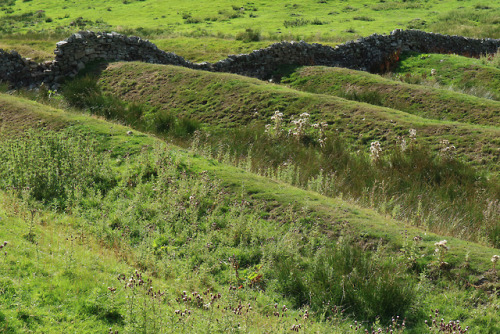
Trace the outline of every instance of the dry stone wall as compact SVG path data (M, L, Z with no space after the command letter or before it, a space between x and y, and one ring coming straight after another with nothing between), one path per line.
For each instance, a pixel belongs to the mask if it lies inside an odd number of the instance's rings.
M228 72L268 80L281 65L318 65L344 67L363 71L378 72L386 70L396 59L399 52L410 51L426 53L450 53L475 57L485 54L495 53L500 47L500 39L478 39L429 33L416 30L396 30L388 35L373 35L333 47L302 42L280 42L263 49L256 50L249 54L231 55L226 59L213 63L193 63L171 52L165 52L149 41L133 36L129 37L116 33L98 33L87 31L76 33L56 45L54 60L42 63L36 63L28 59L23 58L15 51L7 52L0 49L0 80L17 87L35 87L43 83L55 88L68 77L73 77L88 64L97 60L114 61L139 61L158 64L166 64L216 72Z

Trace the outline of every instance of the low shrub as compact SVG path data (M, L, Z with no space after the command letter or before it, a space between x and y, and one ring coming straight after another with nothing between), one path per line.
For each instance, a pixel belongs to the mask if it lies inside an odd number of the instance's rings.
M252 42L259 41L261 40L261 36L260 31L252 29L253 28L248 28L243 32L241 32L236 35L236 40L241 40L245 42Z

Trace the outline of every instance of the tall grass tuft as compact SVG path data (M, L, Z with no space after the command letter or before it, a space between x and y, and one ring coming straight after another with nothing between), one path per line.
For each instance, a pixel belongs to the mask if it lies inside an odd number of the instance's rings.
M280 290L293 301L295 307L309 306L314 312L326 312L327 316L331 315L331 309L334 305L344 310L355 317L374 321L378 316L387 321L394 316L411 316L410 311L415 302L416 288L416 283L407 272L403 264L390 257L385 257L380 254L364 251L358 246L353 246L353 241L348 238L342 238L335 244L327 245L314 254L310 254L308 260L302 259L298 260L292 256L283 254L273 262L273 266Z
M95 77L87 75L75 79L65 84L62 90L62 94L70 106L87 111L94 115L102 116L110 120L116 120L121 121L140 130L153 132L163 135L168 135L180 138L188 137L202 126L198 121L185 117L179 118L170 112L159 110L144 104L132 103L127 103L113 96L107 95L102 92Z
M5 189L10 189L20 194L23 191L27 191L33 199L52 205L60 209L65 209L73 197L80 192L84 192L88 187L92 187L92 191L105 193L114 182L113 174L107 163L107 155L100 151L97 139L88 135L69 130L61 132L28 130L22 138L6 140L0 147L0 186Z
M406 138L411 142L404 149L401 143L388 144L382 142L378 160L371 159L367 152L353 152L345 141L339 138L329 138L321 145L315 142L296 141L292 138L276 137L257 126L244 129L233 130L228 133L204 137L195 140L203 149L199 152L216 158L229 155L232 162L237 165L249 165L245 160L251 146L251 170L266 176L319 192L328 196L339 196L379 210L396 218L440 233L444 233L474 241L485 242L498 247L497 214L492 214L491 203L500 200L500 188L499 183L467 165L446 152L433 152L416 141Z

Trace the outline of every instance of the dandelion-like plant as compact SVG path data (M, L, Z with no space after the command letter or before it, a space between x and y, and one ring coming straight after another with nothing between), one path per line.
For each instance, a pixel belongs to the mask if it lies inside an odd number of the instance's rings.
M377 161L380 157L380 153L382 152L382 149L379 141L375 141L371 143L370 150L370 155L373 161Z
M496 264L500 258L500 256L498 255L493 255L491 259L493 270L496 270Z
M279 136L282 134L283 130L283 120L284 114L278 110L276 110L274 114L271 118L273 124L267 124L265 127L265 132L271 134L275 136Z
M416 140L417 132L417 130L415 129L409 129L409 138L412 140Z
M435 251L437 257L440 263L440 266L443 266L448 264L444 261L444 258L449 248L447 245L447 240L442 240L440 241L435 243L436 248Z

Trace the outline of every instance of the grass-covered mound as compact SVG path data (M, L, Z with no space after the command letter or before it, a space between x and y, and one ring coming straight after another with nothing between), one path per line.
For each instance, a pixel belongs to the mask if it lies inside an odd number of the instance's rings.
M312 122L328 122L328 132L335 137L340 136L362 150L367 150L371 141L379 141L385 145L392 146L398 136L407 136L409 128L416 129L420 142L438 149L443 138L455 145L457 153L476 164L481 164L495 172L498 170L498 153L500 133L498 127L467 124L456 122L434 120L406 113L395 109L380 107L332 96L304 92L252 79L230 74L223 74L192 70L178 67L137 63L116 63L110 65L100 73L98 79L103 91L116 97L131 102L146 103L153 107L179 115L187 116L220 128L238 127L255 121L268 122L276 110L282 111L287 119L296 118L303 112L310 113ZM73 89L76 95L83 88L76 85Z
M456 91L477 96L496 100L500 100L500 67L498 63L499 54L477 59L466 58L455 55L417 54L410 53L402 57L394 70L394 78L404 82L419 84Z
M265 128L258 122L264 118L261 113L252 111L253 119L246 120L229 111L236 104L231 104L224 115L215 112L223 107L199 101L215 97L215 103L233 102L222 93L230 94L238 101L246 92L257 93L263 99L271 92L279 92L280 102L286 101L300 92L233 75L224 75L158 66L135 64L123 64L127 69L148 68L152 71L142 70L144 83L150 75L158 78L153 69L180 76L169 79L165 74L162 80L150 80L158 85L138 90L131 71L121 72L107 69L101 77L100 85L91 77L82 77L68 84L64 90L64 97L72 105L109 119L121 120L134 127L162 135L180 137L180 145L186 145L186 141L192 141L192 147L204 155L241 166L257 173L330 196L342 196L417 226L425 226L435 232L448 234L469 240L479 241L498 246L500 233L497 222L497 199L500 193L498 181L494 174L477 170L457 156L455 145L439 132L431 138L439 142L438 151L433 152L417 134L415 129L407 129L392 142L371 140L370 155L366 153L362 138L355 143L330 128L331 124L321 121L323 115L312 112L313 116L297 109L297 105L290 105L282 113L275 111ZM312 97L316 103L331 99L348 106L358 106L353 102L324 95L305 93L306 97ZM190 105L181 94L166 99L166 93L177 94L185 89L192 91ZM234 85L222 86L222 81L211 87L207 80L223 79L228 83L238 83L239 89L232 89ZM110 91L116 89L124 94L128 103L121 101L119 95L107 95L103 90L103 86ZM184 101L189 108L167 108L178 101ZM205 85L194 92L193 83L199 83L202 77ZM360 108L388 110L366 104L358 104ZM193 118L202 119L206 122L200 134L199 125ZM211 116L220 117L232 117L231 122L225 123ZM266 100L258 100L259 104L269 109ZM382 127L392 123L379 122L376 126ZM286 115L290 110L301 115ZM153 95L141 94L149 90ZM244 112L252 107L246 104ZM493 162L487 168L496 168ZM107 86L111 74L111 84ZM277 100L267 100L271 104Z
M405 328L420 333L429 327L422 322L430 315L460 320L461 326L492 332L499 330L494 315L497 296L488 292L496 283L490 260L493 249L450 237L445 247L433 245L444 237L407 226L351 204L292 187L185 151L125 127L86 116L67 113L14 97L2 95L1 119L13 119L12 115L24 115L22 127L35 129L21 135L15 122L3 123L4 135L1 141L2 207L0 224L15 224L16 228L0 229L2 237L8 242L1 260L9 269L1 282L2 305L0 325L10 332L33 330L55 331L70 330L77 325L94 330L109 327L119 331L180 332L231 331L287 331L300 325L301 330L344 333L355 329L354 319L373 321L380 315L380 327L391 326L391 316L406 317ZM68 306L54 319L47 315L62 302ZM72 167L84 154L90 163L79 164L78 178ZM106 257L106 267L95 268L97 256ZM439 298L444 288L454 304ZM115 261L125 259L138 273ZM41 130L41 124L60 131ZM472 295L479 304L468 303ZM99 276L88 275L98 268ZM29 276L31 288L26 290Z
M391 108L417 115L424 118L452 121L464 123L499 126L500 122L500 102L488 99L455 92L451 90L431 86L418 81L413 84L409 84L369 73L341 68L325 67L302 67L286 74L282 79L282 83L292 88L318 94L327 94L342 97L348 99ZM436 80L448 72L440 68L438 73L442 73ZM432 79L431 70L426 66L428 71L427 78ZM400 65L400 69L404 68L407 60L403 60ZM484 82L490 82L490 78L482 81L480 86L484 87ZM402 79L406 78L404 73L401 73ZM404 72L412 73L410 68Z

